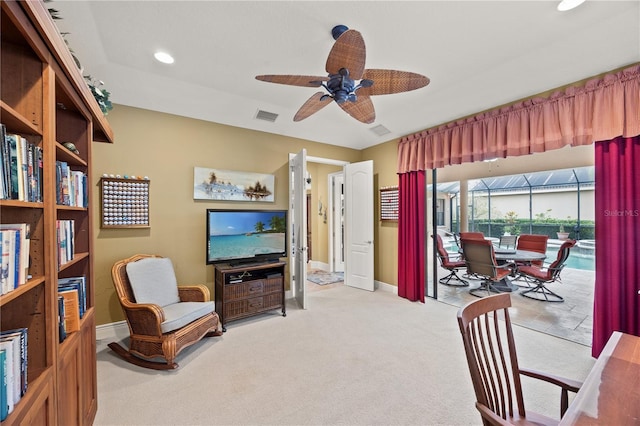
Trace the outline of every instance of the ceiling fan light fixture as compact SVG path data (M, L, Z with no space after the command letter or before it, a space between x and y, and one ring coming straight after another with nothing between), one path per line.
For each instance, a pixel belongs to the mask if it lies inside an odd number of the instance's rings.
M340 35L341 35L346 31L348 30L348 27L344 25L336 25L332 30L332 37L336 40L338 39Z
M567 11L572 9L582 4L585 0L563 0L558 4L557 9L559 11Z
M161 62L166 64L170 64L174 63L174 58L169 54L165 52L159 51L157 51L154 55L155 59Z

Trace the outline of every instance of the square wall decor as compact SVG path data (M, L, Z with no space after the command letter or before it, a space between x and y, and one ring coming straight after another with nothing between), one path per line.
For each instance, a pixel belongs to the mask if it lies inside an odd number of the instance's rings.
M275 180L275 176L270 174L266 174L236 171L197 167L194 167L194 199L199 200L242 201L251 201L274 202Z

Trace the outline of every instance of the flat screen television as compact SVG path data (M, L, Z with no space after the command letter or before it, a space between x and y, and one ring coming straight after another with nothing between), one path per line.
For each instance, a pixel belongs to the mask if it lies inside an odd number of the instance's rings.
M287 210L256 210L206 209L206 230L207 234L206 253L206 264L227 263L234 265L257 262L276 261L287 254Z

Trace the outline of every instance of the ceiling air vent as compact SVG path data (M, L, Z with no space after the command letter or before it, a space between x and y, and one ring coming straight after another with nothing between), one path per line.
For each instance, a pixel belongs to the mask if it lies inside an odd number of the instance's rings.
M266 121L271 122L275 122L278 116L278 114L266 111L260 110L258 110L258 111L255 118L257 119Z
M387 134L391 133L389 129L382 125L378 125L376 126L370 129L370 130L379 136L383 136Z

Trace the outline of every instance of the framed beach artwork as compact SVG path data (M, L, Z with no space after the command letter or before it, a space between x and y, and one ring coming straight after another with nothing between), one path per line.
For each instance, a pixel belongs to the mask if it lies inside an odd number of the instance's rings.
M274 202L275 180L275 176L270 174L265 174L225 170L199 167L194 167L194 199L199 200L238 201L251 201Z

